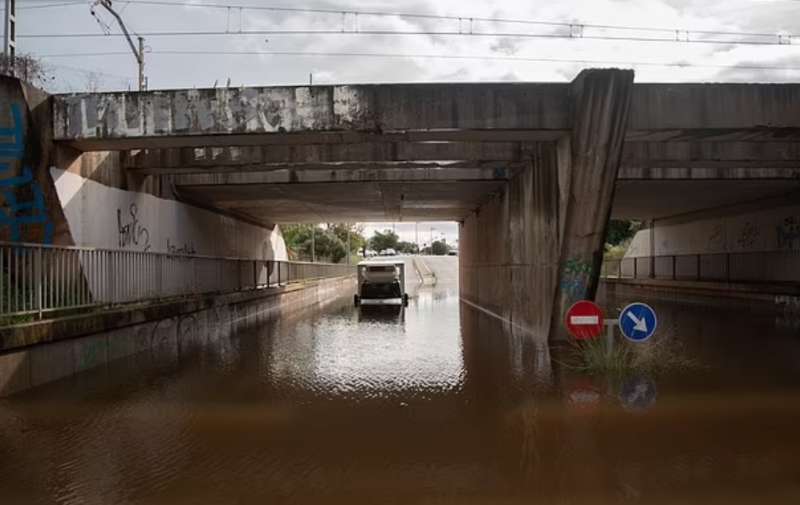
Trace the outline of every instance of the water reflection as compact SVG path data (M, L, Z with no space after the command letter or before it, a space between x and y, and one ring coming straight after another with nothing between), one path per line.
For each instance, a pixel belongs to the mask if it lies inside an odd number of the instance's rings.
M404 325L405 306L398 304L394 305L360 305L358 308L358 321L361 323L379 323L395 325Z
M290 320L277 320L227 339L209 340L192 354L142 356L0 402L0 494L6 503L123 504L176 503L580 503L605 504L635 501L646 503L796 503L800 492L795 460L800 449L797 335L739 313L657 304L662 328L659 338L698 360L701 366L625 377L587 376L561 366L546 348L528 336L514 333L495 319L458 302L451 289L421 290L406 310L366 313L347 299L325 311ZM626 300L607 300L610 305L623 305Z

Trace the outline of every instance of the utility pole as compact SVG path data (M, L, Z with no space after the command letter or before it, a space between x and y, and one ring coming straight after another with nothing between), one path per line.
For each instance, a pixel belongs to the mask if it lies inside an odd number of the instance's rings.
M15 65L16 31L16 0L5 0L5 17L4 40L4 54L8 61L9 70L12 76L15 72Z
M415 222L415 241L417 248L417 253L419 256L420 252L419 236L418 231L418 222Z
M315 233L316 225L312 223L312 236L311 234L312 242L312 263L317 261L316 260L316 256L315 237Z
M138 64L139 72L139 91L145 91L146 87L146 79L144 75L144 37L138 37L138 50L120 15L112 8L112 0L95 0L94 5L100 5L106 9L116 20L128 42L131 50ZM93 6L91 11L94 16ZM13 2L15 0L9 0Z
M347 228L347 264L350 265L351 263L351 252L350 231L350 224L348 223L346 224Z
M139 70L138 74L139 78L139 91L144 91L146 88L146 79L144 73L144 38L138 35L138 54L137 59Z

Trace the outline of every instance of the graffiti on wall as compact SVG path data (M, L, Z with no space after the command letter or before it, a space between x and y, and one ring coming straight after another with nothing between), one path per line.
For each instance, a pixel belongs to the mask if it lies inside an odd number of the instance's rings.
M724 226L722 222L716 222L714 225L708 238L707 250L712 252L726 249L725 248L725 231Z
M42 243L52 243L54 228L48 215L43 191L39 183L34 179L32 170L22 162L25 150L25 136L22 109L19 104L13 103L11 107L12 125L8 128L0 128L0 195L4 201L0 212L0 229L7 230L9 239L13 242L25 241L25 231L39 226L42 230ZM22 164L22 169L18 174L15 168L18 164Z
M579 258L570 258L565 262L560 284L560 288L568 300L575 300L583 298L586 294L589 280L592 270L592 264Z
M779 249L800 250L800 216L788 216L777 227L777 246Z
M180 254L192 255L197 253L196 249L193 242L185 243L181 245L174 244L168 237L166 243L166 248L168 253L182 255Z
M736 241L737 245L742 249L751 249L756 246L760 235L760 230L758 226L748 220L742 228Z
M150 231L139 221L138 214L138 208L135 203L131 203L128 209L127 214L123 216L123 209L117 209L118 244L120 248L135 247L147 252L151 249L150 238Z

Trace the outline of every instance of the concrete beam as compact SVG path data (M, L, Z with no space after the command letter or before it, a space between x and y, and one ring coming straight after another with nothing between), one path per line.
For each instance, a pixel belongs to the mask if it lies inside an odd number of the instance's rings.
M710 140L728 141L739 140L760 140L785 141L791 139L800 139L800 85L796 84L638 84L633 87L626 136L627 141L653 141Z
M506 178L505 172L525 166L523 162L486 161L482 160L433 160L431 161L372 162L311 162L289 163L259 163L234 165L228 164L204 165L185 165L177 167L154 167L143 169L128 169L143 175L161 175L192 174L202 175L264 173L282 171L295 173L328 172L330 179L337 180L337 174L343 174L348 171L355 172L383 172L388 178L390 173L395 173L427 171L433 175L437 172L444 173L450 170L466 169L471 170L497 171L497 175L490 175L490 178Z
M126 169L167 171L177 168L194 167L219 170L229 167L235 168L250 165L283 163L287 164L316 162L323 163L360 162L406 162L440 160L520 161L529 157L534 143L512 142L384 142L365 143L247 146L152 149L124 152L123 165Z
M478 83L470 84L420 84L294 87L269 87L59 95L54 101L53 120L56 139L82 150L109 150L188 146L220 146L241 145L423 141L553 141L569 132L575 119L570 100L570 85L554 83ZM771 141L800 140L800 84L637 84L632 91L626 141Z
M434 132L438 130L568 130L570 122L567 89L563 84L542 83L506 84L452 84L268 87L232 89L226 88L215 89L61 95L54 102L55 139L80 145L83 140L142 139L146 138L226 136L229 143L234 141L233 135L338 132ZM347 140L338 137L336 144Z
M623 150L621 164L623 168L754 168L760 167L771 168L800 168L800 143L791 141L771 142L638 142L626 141Z
M268 168L255 167L250 170L228 170L224 172L210 171L203 173L185 173L181 172L172 178L176 186L208 185L229 185L287 183L301 184L306 183L350 183L374 181L393 182L418 181L441 183L476 180L497 181L507 180L514 171L510 169L498 166L485 168L459 162L433 164L376 166L371 164L336 166L299 166Z
M644 180L651 181L679 180L700 181L750 180L755 181L781 180L790 181L800 181L800 168L795 163L795 168L787 168L737 167L729 167L723 164L716 167L693 167L645 168L620 167L617 177L618 181Z

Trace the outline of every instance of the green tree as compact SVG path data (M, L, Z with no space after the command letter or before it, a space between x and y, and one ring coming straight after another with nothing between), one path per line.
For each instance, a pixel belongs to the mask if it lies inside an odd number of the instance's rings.
M339 262L346 257L346 246L333 230L323 228L317 225L301 224L297 225L286 225L281 229L291 259L310 261L314 256L312 252L312 242L317 261ZM312 229L314 236L312 241Z
M369 242L369 246L373 251L379 252L389 248L397 250L399 242L399 236L394 231L386 229L384 232L375 231L373 237L370 238Z
M348 230L349 232L349 239L351 256L355 256L358 251L364 248L367 242L363 234L363 225L360 225L352 223L328 223L328 230L335 234L342 243L345 244L345 251L348 240Z
M639 229L641 225L638 221L624 220L613 220L609 220L605 242L607 247L616 246L633 237Z
M404 254L415 254L418 252L418 248L417 244L410 242L404 241L400 241L397 245L396 252Z
M431 250L431 255L445 255L448 253L449 249L445 242L437 240L432 243Z

